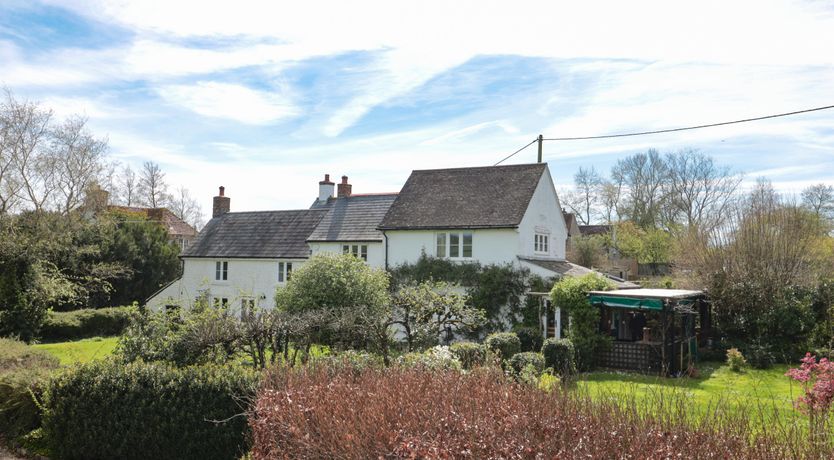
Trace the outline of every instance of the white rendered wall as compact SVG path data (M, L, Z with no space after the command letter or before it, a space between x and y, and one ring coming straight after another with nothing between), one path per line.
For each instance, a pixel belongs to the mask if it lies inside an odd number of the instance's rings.
M323 253L328 253L343 254L342 246L346 244L349 245L367 245L368 249L367 260L368 265L374 268L384 268L384 244L380 242L312 242L308 244L311 250L312 255Z
M520 249L518 255L529 258L565 260L565 255L567 236L567 229L561 206L548 169L545 169L545 173L541 177L527 210L518 228L519 244ZM534 238L537 231L549 235L549 251L545 253L535 251Z
M472 258L460 258L450 259L465 262L478 262L485 265L494 264L516 263L519 249L519 241L517 229L480 229L468 230L452 229L450 230L397 230L385 232L388 238L388 267L392 268L405 263L415 263L424 251L427 256L436 257L436 245L435 234L442 232L472 232Z
M185 258L182 277L150 299L146 305L155 310L170 304L177 304L184 308L190 308L199 294L208 289L212 298L227 298L234 312L240 309L242 298L254 298L260 308L274 308L274 295L277 287L285 283L278 283L278 270L279 262L289 262L293 264L293 271L304 265L305 259L288 259L284 260L268 259L223 259ZM216 261L228 262L227 280L215 280Z

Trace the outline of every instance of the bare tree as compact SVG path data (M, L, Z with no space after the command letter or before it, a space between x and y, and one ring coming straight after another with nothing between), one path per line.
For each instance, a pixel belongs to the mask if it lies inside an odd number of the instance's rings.
M32 205L35 210L43 210L55 188L55 162L53 152L50 148L50 123L52 116L52 111L41 109L38 104L30 102L20 102L14 99L10 91L6 90L6 98L4 106L5 132L4 136L6 140L4 150L8 151L19 186L17 196Z
M579 221L585 225L590 225L592 221L592 216L598 211L596 211L600 196L600 189L603 184L603 180L593 166L588 169L580 167L578 171L574 176L575 191L567 197L566 203L576 215Z
M624 198L623 206L624 214L638 225L644 228L651 228L662 224L663 210L666 200L666 194L663 185L668 176L668 167L656 149L651 149L644 153L639 153L618 161L612 169L612 182L623 184Z
M621 220L621 202L623 185L621 181L604 181L599 191L600 213L604 221L608 224Z
M202 210L197 200L190 194L189 190L182 186L179 186L175 195L170 203L170 209L177 217L190 224L198 230L202 227L203 219L203 215Z
M676 221L680 220L688 227L699 227L710 228L720 224L735 198L736 192L742 179L741 175L732 173L729 168L716 166L711 158L695 150L688 149L666 155L668 178L667 186L670 211Z
M821 183L807 187L802 192L801 196L803 206L810 210L818 217L829 220L834 220L834 186Z
M8 100L0 104L0 214L4 214L12 210L16 204L20 187L20 183L19 179L16 175L15 162L15 157L13 149L13 138L12 134L13 130L13 113L9 105L10 94L7 89L6 95Z
M168 202L170 197L167 192L168 186L165 180L165 174L161 169L159 165L150 161L146 161L143 165L142 169L139 174L138 188L139 196L139 201L145 205L153 208L162 207Z
M83 193L90 185L99 181L105 170L104 158L107 148L107 141L103 139L97 139L85 129L86 120L78 116L72 116L54 130L52 138L52 155L55 171L55 186L61 197L57 208L64 213L68 213L82 203Z
M125 165L115 179L115 190L119 197L121 203L127 206L132 206L137 204L138 192L138 180L136 174L129 165Z

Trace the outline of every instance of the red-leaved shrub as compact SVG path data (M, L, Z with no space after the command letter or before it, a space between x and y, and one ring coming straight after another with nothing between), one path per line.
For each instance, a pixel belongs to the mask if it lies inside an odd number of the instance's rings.
M253 456L257 459L304 458L374 459L379 458L553 458L568 459L763 458L768 459L829 457L817 451L805 453L796 446L801 442L774 441L765 434L753 435L749 424L721 412L722 424L715 423L715 416L677 420L672 416L648 416L628 403L601 403L573 394L556 391L548 393L530 386L509 382L501 372L482 367L468 374L452 371L430 371L406 368L368 369L358 372L344 368L336 369L319 366L299 369L275 368L265 380L249 418L254 438Z

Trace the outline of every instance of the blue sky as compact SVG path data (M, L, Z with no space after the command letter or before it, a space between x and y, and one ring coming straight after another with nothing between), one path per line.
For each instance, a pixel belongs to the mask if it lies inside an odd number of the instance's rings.
M85 113L94 132L108 137L113 159L136 166L149 159L161 163L172 183L186 185L208 207L218 185L225 185L236 210L300 208L311 202L322 174L349 175L355 192L397 191L412 169L492 164L541 133L547 137L578 136L679 127L834 104L834 8L828 2L610 2L557 2L425 1L279 2L240 0L235 2L54 0L32 1L4 0L0 5L0 82L20 97L41 101L59 116ZM578 166L593 166L606 173L617 159L653 147L666 151L695 147L746 174L748 183L763 175L789 194L817 181L834 183L834 110L795 117L706 130L638 138L545 144L545 156L559 188L568 187ZM515 163L536 161L532 148L510 160Z

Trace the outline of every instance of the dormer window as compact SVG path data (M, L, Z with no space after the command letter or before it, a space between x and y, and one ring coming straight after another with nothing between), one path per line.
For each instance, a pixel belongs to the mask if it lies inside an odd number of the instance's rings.
M536 233L534 237L534 251L538 253L542 253L546 254L549 253L549 235L541 233Z

